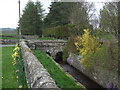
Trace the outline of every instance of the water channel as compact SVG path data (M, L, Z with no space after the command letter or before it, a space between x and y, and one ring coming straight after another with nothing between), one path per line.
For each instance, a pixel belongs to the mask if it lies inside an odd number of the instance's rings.
M91 90L95 90L93 89L98 90L96 89L107 90L104 88L96 82L94 81L84 74L79 70L70 65L66 62L62 61L62 54L59 54L57 57L56 55L57 59L55 59L56 63L57 63L63 68L64 72L66 72L70 74L74 79L83 85L89 90L90 89Z

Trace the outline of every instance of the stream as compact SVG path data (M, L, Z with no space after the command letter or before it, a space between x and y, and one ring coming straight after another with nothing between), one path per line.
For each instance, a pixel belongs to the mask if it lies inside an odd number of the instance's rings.
M94 88L92 89L96 88L97 89L98 88L104 90L104 88L91 79L80 71L75 68L67 63L65 62L58 62L58 63L63 69L63 70L71 75L72 75L72 77L78 81L78 82L82 84L89 90L90 88Z

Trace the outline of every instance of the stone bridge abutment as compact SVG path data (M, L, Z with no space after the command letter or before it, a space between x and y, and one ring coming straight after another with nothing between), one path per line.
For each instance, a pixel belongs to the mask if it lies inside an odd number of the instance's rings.
M27 40L27 43L31 50L32 49L37 49L45 52L49 55L53 57L53 59L56 59L56 55L60 56L58 55L62 54L62 52L64 48L67 43L67 41L61 40Z

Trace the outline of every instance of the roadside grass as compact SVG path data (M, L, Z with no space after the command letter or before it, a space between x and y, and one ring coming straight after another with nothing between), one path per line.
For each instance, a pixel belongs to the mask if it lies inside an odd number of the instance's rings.
M55 38L47 37L39 37L38 40L55 40Z
M46 53L39 50L33 50L33 52L38 59L41 63L46 69L54 80L55 80L56 83L59 88L83 88L79 86L75 83L75 81L68 77L65 73L66 72L61 71L55 63L48 57L47 57Z
M12 65L13 58L10 56L14 53L13 52L14 47L2 47L2 88L17 88L18 87L17 82L16 76L15 73L15 66Z

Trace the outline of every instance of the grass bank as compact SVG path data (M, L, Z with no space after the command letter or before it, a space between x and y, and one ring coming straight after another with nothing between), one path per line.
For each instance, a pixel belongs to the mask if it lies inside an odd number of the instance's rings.
M76 84L75 81L68 77L65 73L66 72L61 71L55 63L48 57L47 57L46 53L43 52L38 50L33 50L33 51L35 55L41 63L46 69L54 80L55 80L56 83L59 88L82 88Z

